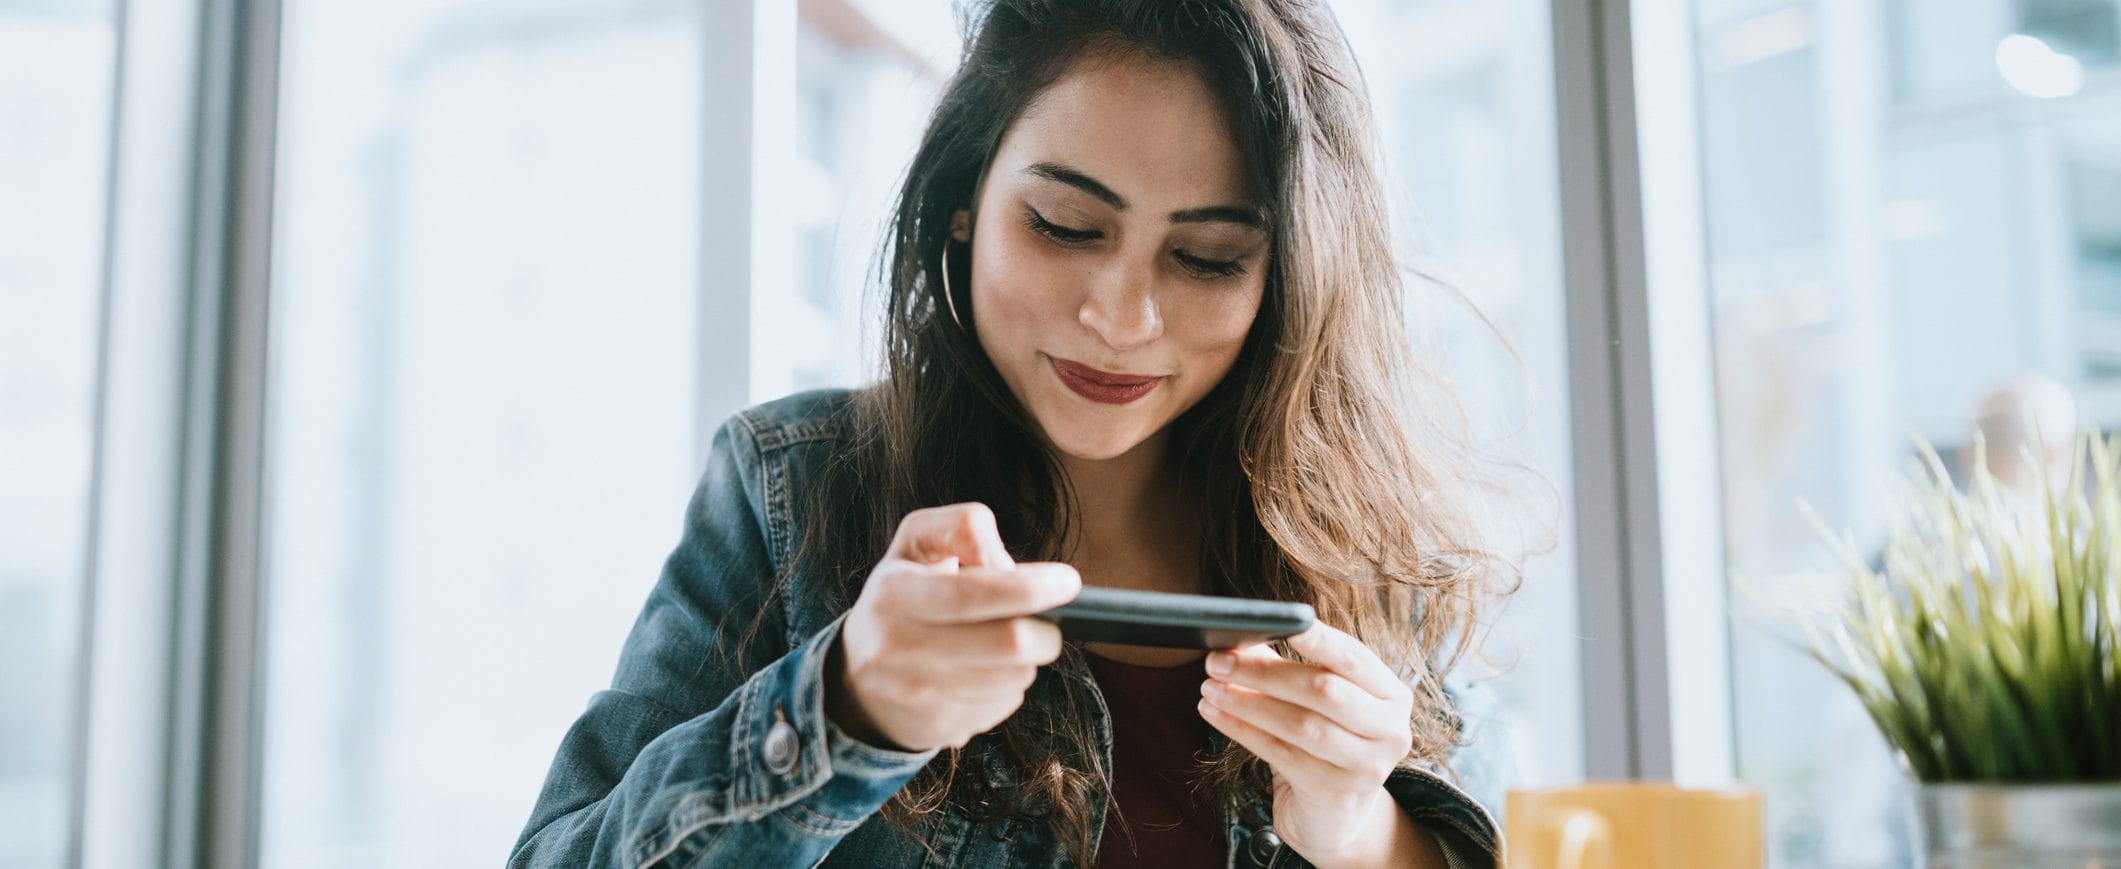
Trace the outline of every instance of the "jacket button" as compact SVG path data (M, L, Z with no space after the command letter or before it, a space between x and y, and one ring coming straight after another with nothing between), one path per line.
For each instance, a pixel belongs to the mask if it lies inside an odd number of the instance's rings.
M1267 865L1280 850L1282 843L1278 835L1270 827L1259 831L1251 837L1248 844L1254 858L1258 865Z
M777 775L785 774L793 768L799 752L797 736L793 727L786 720L777 720L766 736L763 747L763 759L768 770Z

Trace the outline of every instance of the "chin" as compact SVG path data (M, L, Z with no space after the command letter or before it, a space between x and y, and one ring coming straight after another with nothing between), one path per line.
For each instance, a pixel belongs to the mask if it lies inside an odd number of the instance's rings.
M1134 449L1147 439L1147 433L1134 431L1132 426L1123 427L1053 426L1041 421L1041 425L1056 450L1073 458L1086 461L1100 461L1119 457Z

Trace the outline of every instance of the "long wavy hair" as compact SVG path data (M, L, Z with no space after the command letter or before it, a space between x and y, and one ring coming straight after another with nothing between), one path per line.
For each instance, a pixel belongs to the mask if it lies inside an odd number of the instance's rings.
M1477 640L1483 608L1516 587L1520 560L1488 548L1472 521L1468 487L1490 483L1455 393L1414 355L1403 320L1404 281L1394 257L1374 154L1374 128L1359 74L1335 22L1316 0L991 0L969 11L965 58L943 94L905 177L880 260L883 362L881 381L858 393L845 411L852 438L810 493L811 528L792 565L842 609L852 603L903 515L922 507L977 500L993 508L1003 540L1018 560L1061 560L1076 502L1065 474L969 329L954 322L943 294L947 267L957 310L974 319L967 256L946 257L952 214L970 206L1002 135L1031 101L1083 56L1128 51L1194 64L1217 94L1251 180L1269 215L1272 246L1261 309L1231 372L1174 424L1168 457L1208 518L1199 559L1212 593L1310 603L1324 620L1357 636L1414 686L1413 749L1405 763L1447 768L1459 729L1441 679ZM1107 780L1080 673L1063 680L1071 708L1035 721L1023 713L930 764L884 808L886 818L911 826L949 804L977 816L1046 824L1079 864L1089 864L1096 834L1084 804ZM1232 742L1203 768L1201 783L1224 800L1267 799L1267 765ZM1014 770L1012 787L997 789L982 771L996 762Z

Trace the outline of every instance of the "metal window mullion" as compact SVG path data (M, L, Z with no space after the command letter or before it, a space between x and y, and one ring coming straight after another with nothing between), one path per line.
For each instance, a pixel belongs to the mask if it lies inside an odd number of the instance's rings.
M1562 204L1563 259L1566 286L1576 503L1580 621L1583 637L1585 773L1591 779L1664 778L1672 776L1670 696L1667 666L1648 296L1629 4L1625 0L1557 0L1552 5Z
M1667 679L1663 707L1642 712L1666 722L1670 777L1686 786L1725 786L1734 776L1732 628L1726 585L1720 423L1706 231L1707 211L1702 165L1699 69L1693 0L1630 0L1632 24L1630 60L1636 129L1650 131L1637 139L1640 244L1649 353L1657 364L1645 374L1654 390L1655 474L1658 513L1657 536L1642 542L1659 552L1660 612L1638 615L1662 620L1662 670Z
M279 30L278 0L208 0L202 8L193 181L178 518L169 767L166 773L165 866L256 866L261 765L262 538L266 431L266 366Z
M114 278L118 232L119 177L127 156L118 138L125 116L128 72L128 1L120 0L112 6L113 64L109 104L101 245L97 291L98 297L90 428L91 452L81 552L82 559L76 619L75 672L69 704L66 827L62 865L81 868L86 860L86 839L89 822L90 753L94 740L90 724L95 695L92 689L96 651L101 528L106 485L109 480L105 431L110 419L112 335L116 316Z
M696 419L693 458L695 472L705 467L711 436L726 417L749 403L753 373L753 288L757 281L754 205L760 187L754 168L758 160L752 126L757 101L759 6L773 0L739 0L700 6L701 50L700 191L696 278L694 402Z
M117 5L117 82L114 97L97 373L92 490L83 564L83 669L68 866L92 869L151 866L164 862L174 611L182 387L191 233L200 12L198 0L130 0Z

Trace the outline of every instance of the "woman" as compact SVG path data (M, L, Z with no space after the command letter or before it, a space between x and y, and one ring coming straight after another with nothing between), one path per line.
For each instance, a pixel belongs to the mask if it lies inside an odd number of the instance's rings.
M741 412L719 431L681 541L627 643L615 678L567 735L512 865L1089 865L1495 866L1500 842L1487 812L1450 781L1460 722L1442 679L1471 638L1480 606L1515 569L1483 548L1455 498L1471 462L1457 415L1419 406L1439 386L1410 357L1357 73L1327 12L1307 0L993 0L908 170L887 252L886 376L863 392L810 392ZM1034 614L1069 600L1083 584L1306 601L1322 625L1285 643L1217 653L1069 644Z

